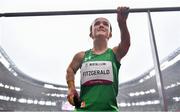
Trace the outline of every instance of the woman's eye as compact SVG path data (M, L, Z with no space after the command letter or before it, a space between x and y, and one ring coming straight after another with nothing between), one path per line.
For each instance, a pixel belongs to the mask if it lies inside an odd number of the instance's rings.
M100 23L101 22L97 22L93 25L99 25Z
M106 26L108 26L110 25L106 22L102 23Z
M95 26L102 24L105 26L109 26L109 23L104 21L105 22L102 22L98 21L94 23L94 27Z

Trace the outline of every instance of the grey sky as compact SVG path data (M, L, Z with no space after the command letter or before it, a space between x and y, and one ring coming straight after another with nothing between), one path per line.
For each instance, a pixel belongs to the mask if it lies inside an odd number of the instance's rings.
M109 14L103 15L99 15L55 16L33 17L26 17L0 18L0 33L1 45L18 68L31 77L44 81L60 84L66 84L65 77L66 73L66 69L73 57L75 53L92 48L92 41L89 36L89 26L95 18L100 16L107 17L111 22L113 29L113 35L109 42L109 47L112 47L116 45L120 42L120 34L116 19L116 14ZM132 8L171 7L180 6L180 0L133 0L113 0L109 1L99 0L71 0L67 1L57 0L31 0L27 1L21 0L0 0L0 13L4 12L47 11L76 10L105 9L115 9L119 6L128 6ZM131 36L131 47L126 57L122 59L122 64L119 75L120 83L133 79L153 66L153 63L150 45L147 18L147 13L129 13L128 25ZM174 50L180 46L180 25L180 12L163 12L159 13L151 13L153 21L153 23L160 59L162 59ZM76 85L79 85L79 71L76 76Z

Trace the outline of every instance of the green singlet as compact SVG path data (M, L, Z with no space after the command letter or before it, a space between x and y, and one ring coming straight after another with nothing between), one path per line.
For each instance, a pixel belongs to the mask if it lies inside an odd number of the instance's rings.
M80 97L83 102L81 103L81 107L76 109L76 111L118 111L118 108L116 99L118 92L118 75L120 67L120 63L116 60L116 57L112 49L108 48L104 53L100 54L92 54L94 53L90 50L86 51L85 54L81 68L81 86Z

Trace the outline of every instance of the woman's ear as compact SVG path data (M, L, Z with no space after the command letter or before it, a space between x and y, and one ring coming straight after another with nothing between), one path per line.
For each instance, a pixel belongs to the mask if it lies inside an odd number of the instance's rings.
M110 39L112 36L112 32L110 32L109 35L108 39Z
M92 38L92 32L90 32L89 36Z
M90 33L89 35L92 39L92 24L90 27Z

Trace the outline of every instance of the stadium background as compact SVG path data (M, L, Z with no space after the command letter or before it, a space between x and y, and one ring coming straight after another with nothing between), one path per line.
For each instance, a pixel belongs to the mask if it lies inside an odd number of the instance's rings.
M18 68L16 66L8 56L1 46L0 51L0 110L15 111L65 111L74 109L67 101L66 97L67 89L67 85L59 85L41 81L34 79L30 77L24 73ZM117 99L120 110L125 111L159 111L161 110L158 91L156 83L155 72L154 68L150 68L150 69L141 74L136 78L130 81L123 83L119 85L119 93ZM161 67L166 97L166 101L168 105L168 111L176 111L180 110L180 79L179 75L180 71L180 47L170 54L164 59L163 59L161 63ZM78 92L79 90L78 86L77 88Z

